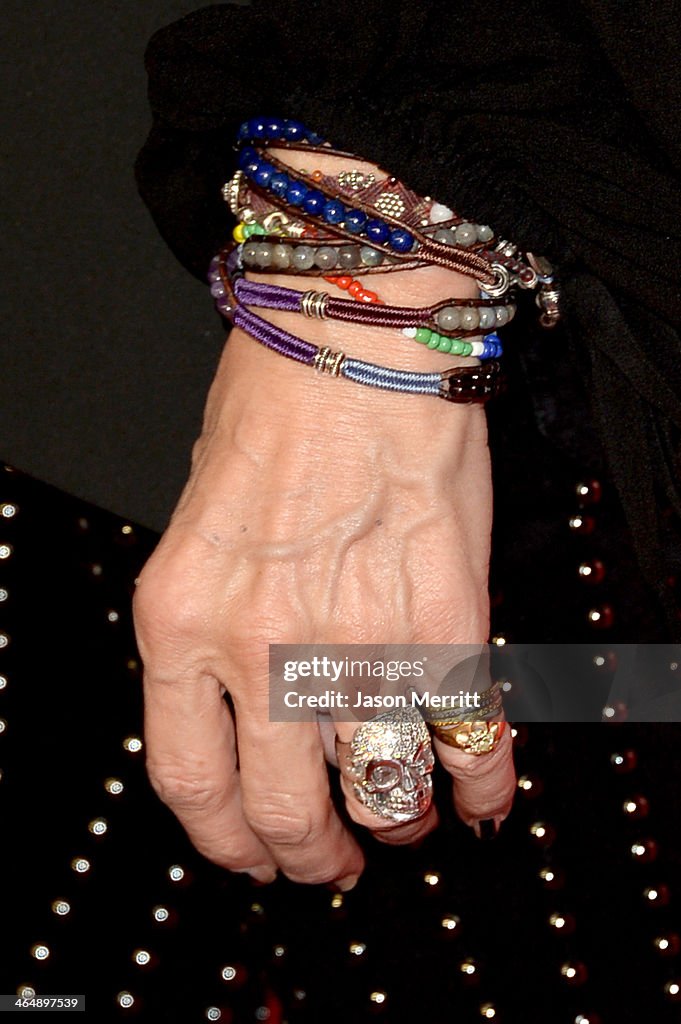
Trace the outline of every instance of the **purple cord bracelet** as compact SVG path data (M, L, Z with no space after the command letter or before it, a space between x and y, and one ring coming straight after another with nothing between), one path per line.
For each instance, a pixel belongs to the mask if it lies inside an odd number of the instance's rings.
M482 300L458 300L451 298L443 300L429 307L415 308L387 305L383 304L378 307L332 296L325 292L309 291L304 292L281 286L247 280L241 276L233 281L234 292L245 305L299 313L320 319L330 319L386 328L424 328L452 337L478 336L484 328L448 330L437 318L440 312L455 309L484 307L493 311L492 317L497 307ZM506 322L511 319L515 309L512 303L502 303L501 308L508 310Z

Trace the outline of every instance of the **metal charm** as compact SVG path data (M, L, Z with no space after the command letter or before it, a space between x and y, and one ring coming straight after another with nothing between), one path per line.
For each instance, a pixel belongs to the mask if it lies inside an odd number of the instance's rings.
M313 365L316 370L321 373L327 373L337 378L340 374L341 367L345 358L345 354L341 351L335 352L327 346L323 346L318 352L313 359Z
M355 192L373 185L376 179L373 173L366 174L355 169L348 171L343 171L338 174L337 179L339 187L344 190L350 190Z
M397 219L403 216L406 209L406 204L400 195L395 192L383 192L377 199L374 206L385 216L389 216Z
M310 318L327 319L326 308L329 297L327 293L311 290L303 294L301 301L301 313Z
M242 170L237 170L230 180L222 186L222 194L223 198L228 205L233 215L238 216L240 204L239 197L244 178Z
M476 282L481 290L490 297L495 298L504 295L508 290L510 286L510 277L509 270L497 262L490 265L490 272L494 274L495 280L491 285L480 281Z

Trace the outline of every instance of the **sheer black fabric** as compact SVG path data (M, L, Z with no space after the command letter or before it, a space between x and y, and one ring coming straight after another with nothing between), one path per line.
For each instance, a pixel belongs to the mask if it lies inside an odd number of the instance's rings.
M594 435L586 425L591 421L620 496L643 572L677 632L677 617L666 581L677 563L676 523L679 511L677 441L681 425L680 256L679 141L674 120L681 91L678 52L681 21L677 4L585 2L404 2L371 6L352 1L339 7L328 0L256 0L248 7L220 4L200 10L154 35L147 52L154 126L137 163L138 185L164 237L182 262L199 277L232 227L219 188L232 171L234 134L242 119L263 114L297 117L342 147L377 162L423 194L431 194L531 250L545 253L560 266L565 295L564 329L542 339L528 329L518 342L537 408L539 428L559 444L593 455ZM553 391L543 367L560 348L559 370ZM568 387L564 361L579 369L580 386Z

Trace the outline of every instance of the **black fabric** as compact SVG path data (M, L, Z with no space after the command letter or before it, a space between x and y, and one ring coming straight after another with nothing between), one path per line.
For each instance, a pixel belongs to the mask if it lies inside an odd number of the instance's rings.
M680 297L681 215L678 174L681 157L675 114L681 94L678 54L681 14L675 3L621 5L607 0L484 2L404 2L371 6L353 1L339 7L330 0L256 0L247 8L223 4L202 9L155 34L146 53L154 126L137 164L138 184L164 238L183 263L199 278L231 227L219 189L233 168L232 139L241 120L264 114L299 118L339 146L378 162L422 194L431 194L534 251L544 252L560 264L566 296L565 359L572 358L593 402L588 415L577 391L564 388L554 395L553 437L566 436L565 422L576 425L569 446L583 454L594 444L590 431L580 429L591 417L619 492L644 574L675 623L676 615L665 581L674 567L666 536L678 513L676 439L681 423ZM541 361L524 341L525 369L547 395Z
M30 983L40 995L85 993L86 1011L68 1018L83 1024L133 1020L147 1024L199 1024L211 1006L221 1008L220 1024L372 1024L465 1024L484 1020L480 1008L491 1002L503 1024L570 1024L582 1014L595 1024L678 1023L678 1003L664 994L665 982L679 979L678 956L666 957L653 945L656 936L679 933L678 907L681 728L680 724L532 724L518 727L514 758L525 783L496 841L482 843L453 815L448 778L439 770L434 783L441 825L418 849L388 847L356 829L368 859L365 876L337 909L326 887L296 885L283 878L263 888L206 862L191 846L177 821L155 796L144 773L144 753L128 753L122 741L142 734L140 665L129 612L133 582L158 538L152 533L60 492L0 467L0 500L18 510L3 522L2 539L13 551L3 562L2 584L9 592L1 623L12 639L2 652L0 820L5 824L0 852L4 948L0 963L0 991L9 994ZM536 592L546 595L540 613L578 640L582 614L572 595L577 546L552 564L553 536L541 535L530 587L514 581L494 611L495 624L518 634L534 611ZM592 541L602 553L614 524L603 516L605 495ZM583 984L568 985L560 971L563 964L581 962L589 973ZM572 501L569 472L560 482L565 505L554 499L554 518L564 518ZM669 906L651 905L642 895L647 886L672 890ZM613 674L607 669L592 684L600 705L608 698ZM653 861L632 857L633 844L652 843ZM126 787L118 797L106 792L103 780L114 777ZM637 625L620 618L616 636L626 641ZM550 834L541 842L529 831L534 822L546 822ZM87 825L99 817L109 823L106 835L93 835ZM139 967L132 958L139 948L153 954L152 964ZM69 901L70 913L61 918L50 909L55 899ZM78 875L70 866L74 857L88 858L90 871ZM623 803L634 799L649 815L624 814ZM51 955L40 962L30 954L36 943L46 944ZM170 865L182 865L186 877L177 885L168 876ZM134 995L132 1012L116 1005L121 991ZM151 912L159 904L169 909L169 921L159 924ZM549 926L551 914L562 914L567 922L562 931ZM552 519L547 503L536 511L539 524ZM478 968L472 978L460 966L471 957ZM370 1001L374 990L388 993L384 1006ZM538 873L553 869L554 880L545 886ZM221 978L226 964L236 971L231 982ZM616 752L624 758L619 772L611 759ZM338 798L337 773L331 773L332 792ZM438 873L437 885L426 884L426 874Z

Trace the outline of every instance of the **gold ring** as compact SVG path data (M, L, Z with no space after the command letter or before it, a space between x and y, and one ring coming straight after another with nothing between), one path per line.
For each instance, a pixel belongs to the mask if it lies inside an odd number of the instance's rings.
M489 753L495 749L503 734L506 725L506 721L474 721L461 723L453 728L433 727L434 736L445 744L477 756Z

